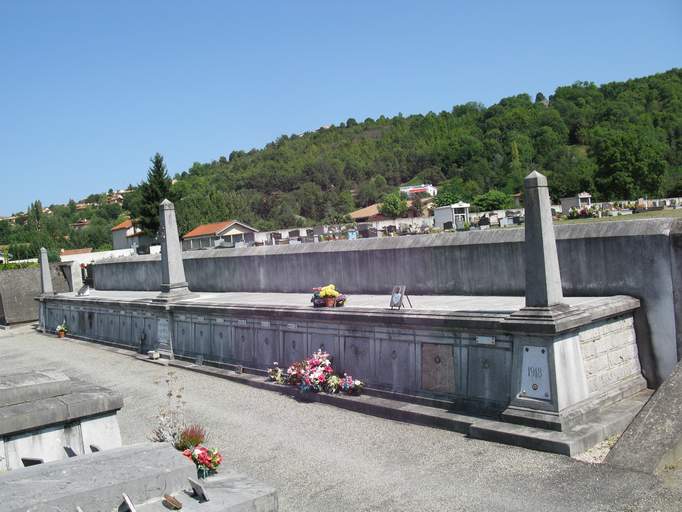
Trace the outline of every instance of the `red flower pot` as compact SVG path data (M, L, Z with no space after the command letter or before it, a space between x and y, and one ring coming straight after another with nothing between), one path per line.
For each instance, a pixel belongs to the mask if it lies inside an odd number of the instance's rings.
M326 307L335 307L336 299L335 297L326 297L325 299L325 303Z

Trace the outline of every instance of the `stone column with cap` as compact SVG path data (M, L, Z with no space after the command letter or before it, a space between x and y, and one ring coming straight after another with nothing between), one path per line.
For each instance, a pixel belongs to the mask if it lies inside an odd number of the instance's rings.
M588 397L589 392L581 354L579 336L566 334L590 322L590 316L584 309L571 307L564 302L557 249L549 196L547 178L537 171L532 171L525 179L525 307L506 317L503 323L506 329L513 334L513 353L510 406L501 414L503 418L513 422L559 430L566 428L568 420L564 411Z
M43 246L40 250L39 261L40 269L41 291L41 295L37 299L39 302L39 306L38 310L40 330L46 333L46 316L47 318L46 304L44 300L47 297L55 295L51 277L48 254L47 250Z
M527 307L550 307L563 303L563 296L558 257L548 187L547 178L537 171L533 171L524 179L525 194L525 302Z
M190 293L185 276L182 255L182 248L180 243L176 220L175 209L173 203L166 199L160 204L159 210L160 216L160 226L159 235L161 242L161 258L162 272L161 293L158 298L161 300L172 300L176 298L182 297Z
M41 285L41 295L46 296L54 295L54 290L52 281L51 276L49 263L48 252L43 246L40 250L40 256L39 261L40 265Z

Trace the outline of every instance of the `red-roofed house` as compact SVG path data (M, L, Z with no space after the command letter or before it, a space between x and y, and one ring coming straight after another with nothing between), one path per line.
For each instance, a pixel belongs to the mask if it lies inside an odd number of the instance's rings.
M114 250L122 249L135 248L143 244L147 241L147 237L144 236L141 229L134 226L130 218L111 228L112 236L112 246Z
M82 248L78 249L61 249L60 256L70 256L82 254L88 254L92 252L92 248Z
M253 240L253 233L259 232L258 230L236 220L228 220L226 221L197 226L183 236L183 250L188 250L213 247L218 243L224 241L231 244Z

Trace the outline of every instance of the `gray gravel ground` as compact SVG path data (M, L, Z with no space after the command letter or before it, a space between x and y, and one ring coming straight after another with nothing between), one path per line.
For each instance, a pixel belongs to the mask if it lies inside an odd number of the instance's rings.
M187 418L204 424L210 432L209 444L222 450L227 465L279 489L281 511L347 510L474 511L681 511L682 495L651 476L583 463L565 457L470 439L459 434L375 418L320 404L303 403L280 394L182 370L175 370L184 388ZM0 333L0 372L6 373L28 369L57 368L70 374L119 391L126 401L119 418L124 444L144 441L153 426L155 413L164 399L165 387L155 382L164 380L166 369L86 343L42 335L26 327Z

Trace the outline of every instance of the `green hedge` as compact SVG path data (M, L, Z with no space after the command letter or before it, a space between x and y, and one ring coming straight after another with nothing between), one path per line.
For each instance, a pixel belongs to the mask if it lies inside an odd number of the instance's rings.
M11 263L0 264L0 271L9 270L23 269L28 268L38 268L39 264L34 262L18 263L13 263L9 262Z

